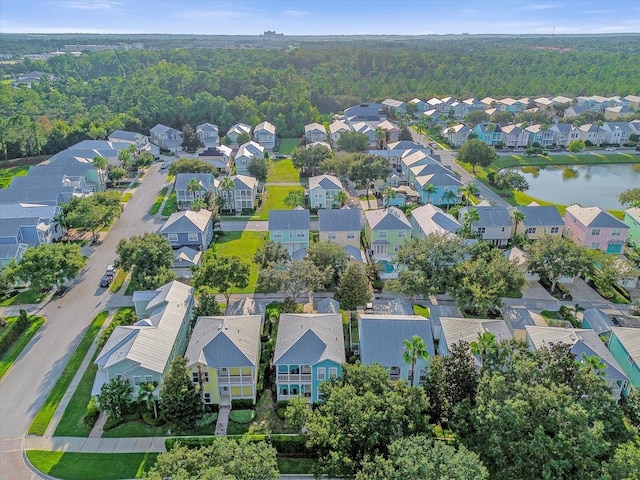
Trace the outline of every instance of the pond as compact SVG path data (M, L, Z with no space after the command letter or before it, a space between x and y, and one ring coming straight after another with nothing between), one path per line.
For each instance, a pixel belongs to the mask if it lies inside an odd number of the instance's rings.
M620 210L624 209L617 198L620 193L631 188L640 187L640 164L617 164L613 165L525 167L511 169L523 174L531 187L525 193L539 199L563 205L578 203L584 206L597 206L606 210Z

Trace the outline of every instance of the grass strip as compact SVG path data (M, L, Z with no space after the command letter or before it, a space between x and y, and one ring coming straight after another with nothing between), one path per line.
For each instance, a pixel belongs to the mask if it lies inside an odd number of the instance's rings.
M113 281L109 287L109 291L112 293L117 293L122 286L127 276L127 272L121 268L117 269L115 277Z
M150 210L150 214L155 216L158 212L166 194L168 189L168 187L164 186L166 187L163 187L153 204Z
M37 304L41 302L44 297L46 293L40 293L34 289L30 289L20 293L1 302L0 301L0 306L23 305Z
M32 465L44 473L60 479L71 480L112 480L126 478L142 478L147 471L155 464L158 453L85 453L54 451L27 450L27 456Z
M91 397L91 392L97 370L97 365L91 363L83 375L55 431L54 436L84 437L88 437L92 429L83 424L83 419L87 410L87 406Z
M13 177L18 176L27 176L30 166L17 166L15 167L4 168L0 169L0 188L7 188L11 184Z
M61 375L54 386L46 400L35 417L27 433L35 435L44 435L47 428L59 404L63 397L80 365L101 327L108 316L108 311L103 311L97 315L88 328L76 349L71 356Z
M128 193L123 194L121 200L121 202L125 203L129 201L132 196L132 193L130 192L126 192Z
M164 205L162 212L162 216L168 217L169 216L177 211L177 195L175 191L172 191Z
M26 330L15 340L11 346L0 358L0 379L3 377L13 364L22 351L45 321L43 317L30 317L30 324Z

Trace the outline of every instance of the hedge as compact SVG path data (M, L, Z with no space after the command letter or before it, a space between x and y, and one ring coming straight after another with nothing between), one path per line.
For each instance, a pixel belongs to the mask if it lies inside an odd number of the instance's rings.
M313 458L317 458L317 451L310 449L306 446L306 437L303 435L289 435L274 434L270 435L230 435L225 437L221 436L199 437L173 437L165 439L165 446L168 451L172 449L178 443L189 448L198 448L208 446L222 438L242 440L243 439L252 443L265 441L271 444L276 450L279 456Z
M237 410L252 409L254 408L254 404L252 400L248 399L234 399L231 403L232 410Z
M0 340L0 355L5 353L18 338L29 326L29 319L25 310L20 310L20 314L16 321L3 328Z

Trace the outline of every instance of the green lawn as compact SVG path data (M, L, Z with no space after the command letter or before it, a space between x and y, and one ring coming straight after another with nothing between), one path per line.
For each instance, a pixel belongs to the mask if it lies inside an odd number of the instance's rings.
M169 216L177 211L177 195L175 191L172 191L167 200L162 210L162 216L168 217Z
M38 435L44 435L53 415L86 354L102 325L108 316L108 311L103 311L97 315L88 328L78 346L71 356L60 377L57 381L49 395L35 417L29 429L29 434Z
M10 184L14 176L26 176L29 170L29 166L20 166L14 167L0 169L0 188L7 188Z
M261 212L256 219L267 220L269 215L269 210L286 209L291 209L284 204L284 200L289 193L293 191L303 193L304 191L303 187L289 186L267 186L263 195L263 200L261 208Z
M126 192L128 193L123 194L121 201L125 203L129 201L132 196L132 193L130 192Z
M0 356L0 379L4 376L9 369L37 331L44 323L44 317L30 317L30 324L24 332L17 338L6 352ZM7 318L7 322L11 319Z
M607 155L586 153L575 154L540 156L512 155L508 156L501 156L488 168L498 171L503 168L525 166L571 165L604 164L629 163L640 163L640 155L620 154L621 153Z
M258 265L253 262L253 258L257 250L264 241L267 232L242 231L244 232L226 232L224 236L218 237L215 249L216 253L223 256L237 255L244 261L249 263L251 266L250 278L248 287L241 290L234 290L234 293L251 293L255 291L258 275Z
M414 314L416 315L420 315L426 318L430 318L430 313L429 308L422 305L414 304L413 306Z
M109 291L112 293L116 293L119 291L127 277L127 272L120 267L116 272L115 278L109 287Z
M280 145L280 153L285 154L291 154L295 148L300 145L300 138L282 138Z
M54 436L64 436L87 437L92 429L83 425L83 418L88 404L91 397L91 392L97 369L97 365L91 363L83 375L55 431Z
M313 474L313 468L316 463L316 459L304 458L277 457L277 463L280 474Z
M41 302L45 294L33 289L29 289L18 294L13 297L3 300L5 301L0 302L0 306L23 305L37 304Z
M155 463L158 455L157 453L125 453L109 454L32 450L27 450L27 456L32 464L43 473L65 480L104 480L128 478L142 478L145 472L149 470Z
M168 187L163 187L163 188L158 195L152 206L150 210L150 214L153 215L157 214L163 201L168 189Z
M274 160L272 159L270 163L267 183L288 182L300 182L300 171L294 167L292 159L286 159Z

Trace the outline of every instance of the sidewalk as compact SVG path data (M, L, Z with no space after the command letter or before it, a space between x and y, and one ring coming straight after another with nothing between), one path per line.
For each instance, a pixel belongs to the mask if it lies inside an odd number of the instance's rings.
M39 450L73 452L90 453L127 453L166 452L165 441L165 437L107 438L63 437L50 437L28 436L25 440L25 450Z

